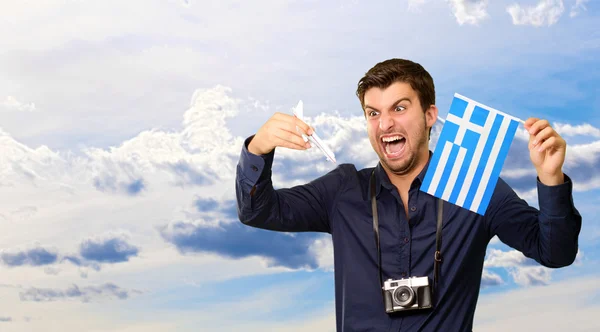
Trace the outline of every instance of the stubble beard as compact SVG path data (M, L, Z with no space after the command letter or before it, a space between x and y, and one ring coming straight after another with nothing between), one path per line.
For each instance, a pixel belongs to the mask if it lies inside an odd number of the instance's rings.
M402 176L410 173L418 163L421 149L423 149L423 146L427 146L428 138L425 116L423 114L423 120L419 137L411 137L411 142L415 142L415 149L412 149L412 145L407 140L404 147L406 155L401 159L389 162L386 159L384 150L379 152L379 158L382 165L393 174Z

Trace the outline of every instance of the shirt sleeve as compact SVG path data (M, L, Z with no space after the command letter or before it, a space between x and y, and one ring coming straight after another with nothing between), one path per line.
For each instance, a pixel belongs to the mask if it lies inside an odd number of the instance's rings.
M331 228L329 215L337 194L339 193L344 180L344 171L340 166L326 174L306 184L274 190L271 178L274 151L266 155L254 155L248 151L247 146L254 136L250 136L244 142L236 172L236 192L238 216L241 222L247 225L268 230L292 232L306 232L311 231L331 233Z
M498 179L497 188L493 196L491 207L486 216L490 225L491 236L497 235L501 241L547 267L555 268L567 266L573 263L576 257L578 249L578 239L582 222L582 217L574 205L572 194L572 181L565 173L565 183L554 186L546 186L537 179L539 210L528 205L526 201L518 197L516 193L502 179Z

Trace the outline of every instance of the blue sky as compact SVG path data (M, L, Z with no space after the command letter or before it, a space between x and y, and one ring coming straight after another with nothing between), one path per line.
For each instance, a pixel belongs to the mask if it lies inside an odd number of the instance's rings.
M234 330L259 331L333 331L335 326L331 237L317 233L286 234L244 227L237 221L234 176L243 140L257 130L274 112L290 112L302 99L307 120L334 151L339 162L368 168L378 162L367 138L365 122L355 93L357 80L377 62L396 56L420 62L434 76L440 119L446 117L454 92L523 119L533 116L548 119L569 143L564 171L574 180L574 201L583 218L579 254L574 265L560 269L545 269L494 238L488 249L474 329L503 332L513 325L550 331L586 331L600 329L600 324L591 317L600 310L600 224L597 220L600 201L600 8L596 0L490 0L328 1L257 1L253 2L176 0L160 1L85 1L43 0L35 3L2 3L0 11L0 209L0 331L118 331L224 331ZM303 152L280 149L275 155L273 183L278 188L307 182L335 167L314 150ZM520 127L501 175L523 198L536 207L535 177ZM554 300L569 297L573 306L558 307ZM430 148L434 148L442 124L437 122Z

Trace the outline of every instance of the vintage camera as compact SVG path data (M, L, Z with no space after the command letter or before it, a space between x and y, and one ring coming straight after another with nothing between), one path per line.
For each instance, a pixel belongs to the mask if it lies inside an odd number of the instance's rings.
M383 289L384 290L385 308L386 312L390 313L409 310L422 309L427 309L432 307L431 294L431 288L427 277L413 277L396 280L389 279L385 281Z

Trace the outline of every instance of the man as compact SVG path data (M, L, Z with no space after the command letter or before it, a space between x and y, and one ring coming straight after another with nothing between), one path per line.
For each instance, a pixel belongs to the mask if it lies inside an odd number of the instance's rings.
M432 308L386 313L379 278L378 253L374 234L370 182L372 170L375 176L375 190L380 239L382 280L425 276L432 283L434 276L434 252L436 248L437 198L418 190L425 175L431 154L428 148L429 134L438 114L432 77L421 65L407 60L392 59L377 64L359 81L357 93L364 111L369 139L380 160L376 167L357 170L352 164L343 164L326 174L304 185L274 190L271 180L271 167L276 147L304 150L311 146L301 138L302 132L311 136L313 129L292 115L275 114L256 133L245 141L238 166L236 188L239 218L246 225L275 231L296 232L310 231L331 233L334 249L336 321L338 331L471 331L481 280L486 247L495 234L505 243L545 266L555 268L569 266L576 258L581 217L572 202L572 181L562 171L567 144L551 127L547 121L531 118L526 121L525 128L530 134L529 146L530 158L537 172L537 186L540 210L530 207L500 177L484 217L448 202L443 204L441 261L438 284L433 290Z

